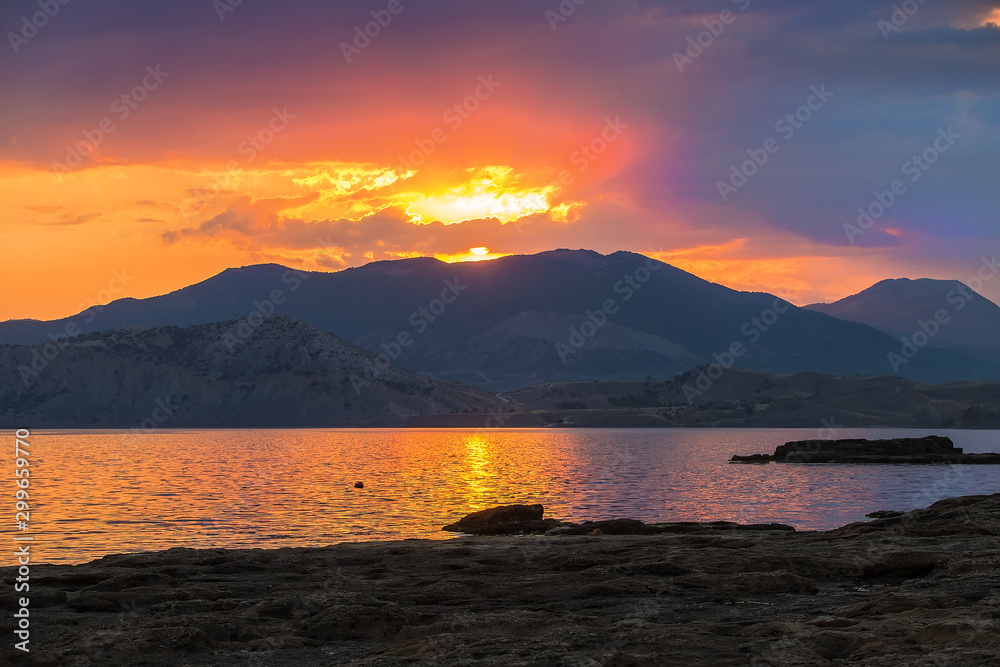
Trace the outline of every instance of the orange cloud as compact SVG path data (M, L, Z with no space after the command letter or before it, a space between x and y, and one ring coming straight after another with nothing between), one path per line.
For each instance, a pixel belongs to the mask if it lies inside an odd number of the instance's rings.
M873 255L844 257L830 254L830 249L804 243L770 245L766 239L753 240L742 238L720 244L645 253L705 279L743 291L772 293L798 305L834 301L862 290L891 275L880 259Z

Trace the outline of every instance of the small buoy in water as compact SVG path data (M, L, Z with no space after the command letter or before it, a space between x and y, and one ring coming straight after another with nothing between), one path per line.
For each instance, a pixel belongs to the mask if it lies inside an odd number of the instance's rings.
M354 484L354 488L363 489L364 487L364 483L362 482L357 482Z

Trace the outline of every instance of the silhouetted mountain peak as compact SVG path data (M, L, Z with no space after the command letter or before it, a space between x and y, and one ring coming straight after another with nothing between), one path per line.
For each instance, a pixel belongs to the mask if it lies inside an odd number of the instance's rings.
M805 308L845 320L866 324L896 337L910 337L924 327L935 331L928 343L931 347L957 346L1000 350L997 333L1000 329L1000 307L957 280L919 279L898 278L883 280L858 293L829 304L812 304ZM936 321L938 326L921 327L921 323Z

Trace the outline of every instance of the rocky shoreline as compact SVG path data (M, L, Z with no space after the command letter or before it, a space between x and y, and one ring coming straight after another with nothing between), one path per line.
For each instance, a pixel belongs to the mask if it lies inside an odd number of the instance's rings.
M544 506L536 505L513 505L490 508L469 514L457 522L444 526L441 530L472 535L534 535L557 536L586 535L590 536L613 535L651 535L669 533L695 534L704 532L735 531L758 531L762 530L795 531L794 527L780 523L746 524L724 521L700 522L677 522L648 524L640 520L620 519L576 523L550 518L544 518Z
M1000 664L1000 494L947 499L927 508L825 532L711 529L644 535L531 535L341 544L320 549L188 550L110 556L78 566L33 565L31 587L32 654L9 655L12 664L96 666L131 665L636 665L894 665L976 666ZM14 568L3 568L5 609L13 609Z

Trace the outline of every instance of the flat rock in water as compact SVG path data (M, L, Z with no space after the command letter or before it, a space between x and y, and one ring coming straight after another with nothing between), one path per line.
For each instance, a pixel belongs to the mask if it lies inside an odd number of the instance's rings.
M857 439L793 441L777 447L773 455L757 454L747 456L735 455L729 461L735 463L765 463L772 462L817 463L897 463L920 464L945 463L962 464L1000 464L1000 453L965 454L962 448L956 447L950 438L938 436L929 436L921 438L900 438L877 440Z

